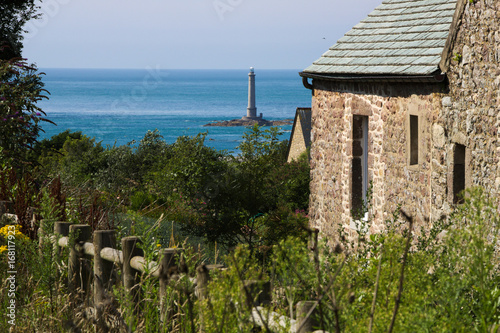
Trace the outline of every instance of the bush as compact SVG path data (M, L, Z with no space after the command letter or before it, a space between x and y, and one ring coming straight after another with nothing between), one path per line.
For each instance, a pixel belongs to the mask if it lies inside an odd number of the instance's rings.
M41 129L41 122L52 122L43 116L47 115L35 104L40 100L47 97L42 93L46 92L43 88L44 85L41 79L42 73L37 73L36 67L30 66L24 61L20 59L7 60L0 60L0 145L3 149L3 154L14 163L17 168L24 168L28 160L28 152L36 142Z

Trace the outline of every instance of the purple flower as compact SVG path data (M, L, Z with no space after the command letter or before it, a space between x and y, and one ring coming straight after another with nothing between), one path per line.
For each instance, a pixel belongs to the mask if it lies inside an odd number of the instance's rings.
M41 116L41 114L42 113L38 112L37 111L36 116Z

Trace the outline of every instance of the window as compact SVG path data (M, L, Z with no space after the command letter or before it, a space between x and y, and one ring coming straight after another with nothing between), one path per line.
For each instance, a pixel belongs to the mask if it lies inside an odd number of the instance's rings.
M455 204L460 203L462 199L459 195L465 188L465 162L466 146L459 144L455 144L454 149L453 174L453 201Z
M410 161L409 165L417 165L419 161L418 154L419 156L418 145L419 141L418 136L418 116L412 115L410 115Z
M353 116L352 137L352 169L351 208L353 217L359 218L365 215L365 205L368 188L368 116Z

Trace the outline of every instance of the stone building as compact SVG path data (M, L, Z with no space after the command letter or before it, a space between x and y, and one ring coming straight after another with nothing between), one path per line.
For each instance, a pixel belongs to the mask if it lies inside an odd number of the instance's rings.
M459 200L457 194L468 186L479 185L498 198L500 191L500 0L385 0L365 19L358 24L301 74L305 86L312 90L311 183L310 211L311 225L321 230L324 235L334 237L339 227L351 232L356 226L355 221L366 218L373 233L380 230L399 204L422 225L429 226L437 220L448 215Z
M297 159L302 153L306 152L309 147L310 149L311 135L311 108L297 108L291 133L289 143L287 155L287 162L291 162L292 160Z

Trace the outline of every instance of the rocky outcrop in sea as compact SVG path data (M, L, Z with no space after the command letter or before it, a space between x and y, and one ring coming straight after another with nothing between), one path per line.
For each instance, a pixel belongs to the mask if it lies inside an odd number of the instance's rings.
M238 119L235 119L227 121L216 121L203 125L207 127L217 126L222 127L245 126L252 126L256 124L260 126L278 126L289 125L293 124L293 119L277 120L270 120L260 119L256 120Z

